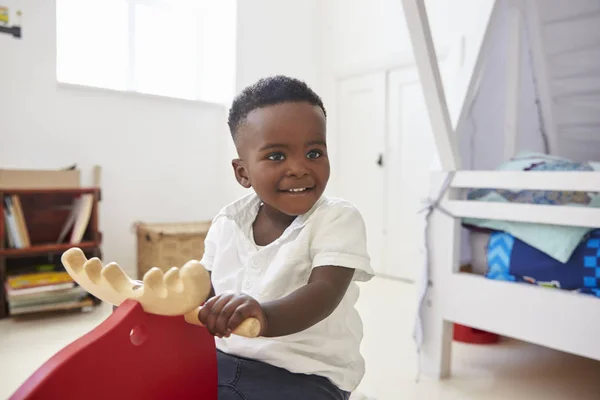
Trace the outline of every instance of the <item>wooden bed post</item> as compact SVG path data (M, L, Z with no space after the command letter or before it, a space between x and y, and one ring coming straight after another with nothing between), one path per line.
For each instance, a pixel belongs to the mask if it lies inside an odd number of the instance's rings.
M452 335L452 323L444 318L444 306L442 300L445 291L444 284L453 273L458 271L459 225L457 219L447 216L439 210L434 210L429 220L430 225L428 238L429 278L430 285L421 314L423 325L423 341L421 349L421 369L424 375L438 379L450 376ZM403 7L428 112L443 171L455 171L459 166L457 139L453 133L438 64L425 7L423 0L403 0ZM436 200L444 184L445 176L438 174L432 183L432 197ZM443 197L447 198L452 191L448 191ZM445 238L441 242L438 238Z

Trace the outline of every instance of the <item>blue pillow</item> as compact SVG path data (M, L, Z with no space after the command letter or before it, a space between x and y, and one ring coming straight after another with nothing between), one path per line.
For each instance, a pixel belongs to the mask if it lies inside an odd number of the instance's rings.
M488 244L488 270L486 277L490 279L508 281L526 282L546 287L551 287L592 294L600 296L600 230L595 230L590 233L588 237L579 244L565 265L506 233L496 232L491 235Z

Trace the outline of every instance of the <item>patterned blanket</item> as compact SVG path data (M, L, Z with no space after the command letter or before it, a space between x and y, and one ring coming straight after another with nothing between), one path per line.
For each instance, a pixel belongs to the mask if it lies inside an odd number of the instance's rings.
M596 295L600 298L600 229L591 232L577 247L567 262L562 263L507 233L501 232L492 233L488 242L487 255L488 271L486 277L490 279L517 282L524 282L541 286L561 289Z

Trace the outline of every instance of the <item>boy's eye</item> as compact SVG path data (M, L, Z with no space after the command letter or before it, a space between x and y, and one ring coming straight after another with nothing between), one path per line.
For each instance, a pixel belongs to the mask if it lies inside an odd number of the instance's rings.
M267 158L270 160L275 161L283 161L285 158L286 157L282 154L284 153L271 153L273 154L269 154Z
M320 157L322 156L322 152L318 150L312 150L307 154L307 158L311 159L315 159Z

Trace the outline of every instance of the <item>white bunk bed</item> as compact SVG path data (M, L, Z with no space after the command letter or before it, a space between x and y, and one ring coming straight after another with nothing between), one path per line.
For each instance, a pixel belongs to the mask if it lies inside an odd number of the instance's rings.
M421 370L427 376L439 379L450 376L452 333L452 324L457 323L600 361L600 297L520 283L496 281L472 274L458 272L461 234L461 219L465 217L596 228L600 228L600 208L548 205L485 202L464 200L461 190L469 188L521 189L596 192L600 192L600 172L473 171L460 169L458 134L475 92L483 57L480 51L457 125L457 131L453 131L423 0L403 0L404 10L439 156L444 171L433 175L433 192L441 195L431 204L426 239L429 245L427 266L424 270L420 311L422 330L417 332L421 356ZM541 115L548 134L549 154L562 154L558 148L565 140L561 133L567 125L556 123L565 114L556 112L558 102L551 90L548 57L543 45L544 23L539 6L551 7L559 2L546 0L508 1L510 27L511 53L506 57L516 66L507 68L508 84L506 89L505 134L504 157L511 157L516 148L519 89L520 36L526 26L530 36L535 74L540 83ZM600 37L600 6L597 12L586 12L584 8L599 3L595 1L576 0L563 7L565 15L557 18L577 24L579 20L598 18L595 23L583 22L579 30L586 28L591 37ZM598 115L600 86L596 86L595 102L588 92L579 97L579 104L596 108L589 115ZM596 40L595 67L588 70L597 84L600 73L600 41ZM487 45L489 28L483 40L482 49ZM595 129L600 138L600 120ZM489 21L495 18L493 10ZM557 8L553 14L563 12Z

